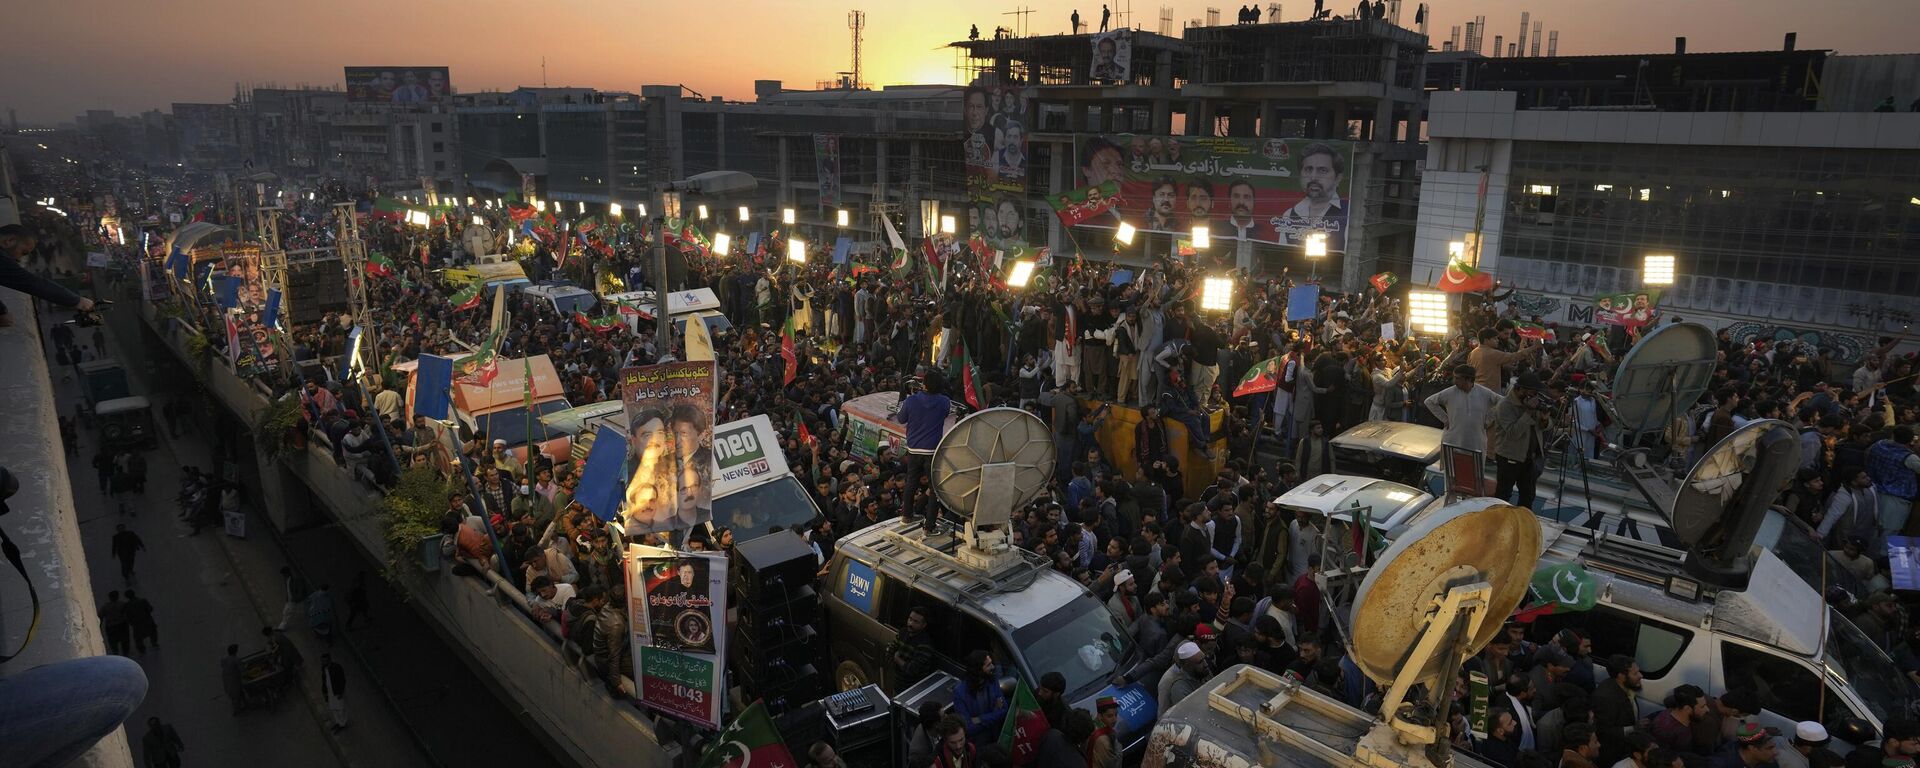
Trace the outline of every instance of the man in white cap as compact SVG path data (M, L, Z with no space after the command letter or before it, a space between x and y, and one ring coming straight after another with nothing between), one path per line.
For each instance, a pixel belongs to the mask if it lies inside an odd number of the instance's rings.
M1815 753L1822 752L1832 755L1830 764L1839 765L1843 759L1832 754L1828 747L1830 739L1827 730L1819 722L1805 721L1796 724L1791 739L1784 733L1774 736L1777 746L1775 762L1779 768L1808 768L1815 760Z
M1113 594L1106 604L1112 612L1130 626L1143 612L1138 596L1138 582L1130 570L1122 568L1113 577L1114 589Z
M1192 641L1184 641L1176 649L1177 662L1165 672L1158 683L1156 700L1160 712L1164 712L1185 697L1195 692L1206 680L1209 674L1207 657L1198 644Z

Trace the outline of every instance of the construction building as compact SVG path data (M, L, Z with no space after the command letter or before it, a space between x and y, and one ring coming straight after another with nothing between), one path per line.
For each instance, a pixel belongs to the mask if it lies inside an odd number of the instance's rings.
M1129 29L1130 62L1115 68L1101 33L956 41L968 81L982 87L1017 89L1028 101L1026 192L1020 217L1028 241L1057 253L1137 261L1179 250L1191 223L1208 222L1214 243L1198 258L1260 274L1314 273L1352 288L1372 273L1403 267L1410 262L1423 122L1425 35L1394 23L1395 13L1386 19L1341 19L1187 27L1179 37ZM1310 258L1263 197L1252 227L1238 207L1211 214L1209 195L1223 200L1245 180L1234 172L1267 178L1277 199L1291 206L1305 183L1294 178L1301 151L1321 145L1352 153L1340 162L1344 232L1334 232L1345 245L1323 258ZM1169 183L1193 200L1192 216L1178 221L1178 230L1127 221L1147 234L1143 241L1115 247L1113 234L1120 222L1109 217L1066 228L1048 203L1094 179L1076 152L1102 152L1115 143L1131 149L1126 180L1142 195L1161 196ZM1192 157L1197 145L1219 156L1239 152L1253 168L1224 168ZM1187 148L1180 161L1160 155L1162 141Z

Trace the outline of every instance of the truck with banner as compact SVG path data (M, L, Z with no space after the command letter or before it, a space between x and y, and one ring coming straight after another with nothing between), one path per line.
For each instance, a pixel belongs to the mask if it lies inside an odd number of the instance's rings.
M737 543L766 535L775 525L787 530L806 526L821 513L801 478L791 469L770 418L763 414L715 426L713 442L713 526L732 529ZM558 418L548 424L558 432L572 435L574 460L584 462L600 429L624 435L627 423L624 413L616 409L569 424Z

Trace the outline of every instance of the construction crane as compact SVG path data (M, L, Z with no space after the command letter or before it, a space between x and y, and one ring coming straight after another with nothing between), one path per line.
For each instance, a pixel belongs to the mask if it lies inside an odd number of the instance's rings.
M851 10L848 15L848 27L851 31L852 41L852 58L851 79L847 88L854 89L861 87L861 49L865 18L864 12L860 10Z

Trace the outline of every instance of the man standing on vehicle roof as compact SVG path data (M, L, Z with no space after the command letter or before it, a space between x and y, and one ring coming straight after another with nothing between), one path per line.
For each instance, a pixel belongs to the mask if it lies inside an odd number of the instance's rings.
M946 378L937 371L929 371L926 376L925 389L909 396L902 401L895 419L906 427L910 486L918 487L927 470L935 449L943 436L946 420L951 410L951 399L946 396ZM915 514L925 514L925 531L929 536L934 532L938 511L937 504L927 502L922 510L904 509L903 514L910 517Z

